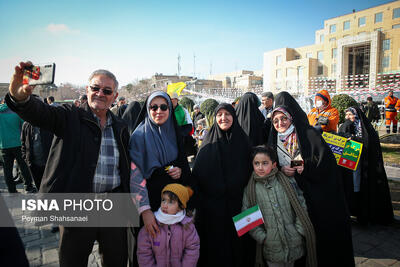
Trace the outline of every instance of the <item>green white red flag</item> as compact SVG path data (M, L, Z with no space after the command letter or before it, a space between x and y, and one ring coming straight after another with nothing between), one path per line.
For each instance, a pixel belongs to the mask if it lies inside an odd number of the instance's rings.
M252 207L233 217L233 221L239 237L241 236L250 230L264 223L262 214L260 210L258 205L257 205L253 207Z

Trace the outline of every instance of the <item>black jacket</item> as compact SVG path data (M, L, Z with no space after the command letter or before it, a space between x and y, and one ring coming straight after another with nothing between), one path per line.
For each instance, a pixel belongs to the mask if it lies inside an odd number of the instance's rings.
M34 127L28 122L24 122L22 126L21 137L21 148L22 156L25 161L30 168L33 164L33 153L34 131ZM40 132L40 136L43 152L43 156L47 159L50 149L52 143L53 135L52 133L41 129Z
M54 133L55 137L51 146L48 159L44 173L40 191L44 193L88 193L93 192L93 180L98 160L101 141L101 130L92 112L87 103L78 108L74 106L64 105L55 107L47 105L32 97L28 102L22 105L16 105L8 93L5 98L8 106L14 111L23 119L29 122L33 125ZM129 185L130 163L127 149L129 140L129 136L126 123L121 119L117 117L110 112L113 122L113 133L118 146L120 157L119 167L122 189L123 192L129 192Z

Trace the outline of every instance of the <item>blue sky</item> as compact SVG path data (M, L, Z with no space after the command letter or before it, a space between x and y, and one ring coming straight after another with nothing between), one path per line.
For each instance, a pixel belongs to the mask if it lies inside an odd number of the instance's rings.
M109 1L62 0L39 1L0 0L0 82L9 82L14 66L20 61L29 59L35 63L56 62L56 84L67 82L83 85L92 71L103 67L115 73L120 84L124 85L136 79L151 77L154 73L173 74L177 73L177 55L181 55L181 75L193 75L193 54L196 54L196 76L206 78L210 71L211 62L213 74L243 69L262 70L264 52L283 47L297 47L313 44L315 30L322 28L324 20L349 13L354 9L359 10L390 2L381 0L296 1L292 0L274 1L242 1L220 1L216 0L188 1L121 1L117 0Z

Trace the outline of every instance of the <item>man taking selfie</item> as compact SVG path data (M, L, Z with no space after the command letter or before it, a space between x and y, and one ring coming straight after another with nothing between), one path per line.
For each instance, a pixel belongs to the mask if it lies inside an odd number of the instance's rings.
M129 176L130 172L129 159L127 152L129 137L126 124L109 111L109 107L117 97L118 82L113 74L106 70L96 70L90 76L86 91L88 98L88 102L79 107L72 105L50 106L31 96L34 87L23 83L23 73L25 68L32 66L31 62L21 62L15 69L6 98L7 105L23 119L38 127L51 132L55 135L46 165L40 190L43 193L80 193L129 192ZM106 228L96 227L60 227L59 261L61 266L87 266L88 257L91 252L95 239L99 244L99 249L104 266L127 266L127 228L110 227Z

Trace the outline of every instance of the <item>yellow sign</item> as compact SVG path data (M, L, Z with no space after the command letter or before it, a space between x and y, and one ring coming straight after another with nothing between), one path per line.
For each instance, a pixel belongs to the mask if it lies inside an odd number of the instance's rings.
M325 141L326 141L335 157L338 165L354 170L356 170L358 165L362 150L362 143L356 142L352 140L346 140L348 139L337 135L324 132L322 135Z
M167 86L167 94L171 96L174 94L172 93L177 93L178 97L181 94L182 90L186 87L186 83L184 82L180 82L176 83L172 83Z

